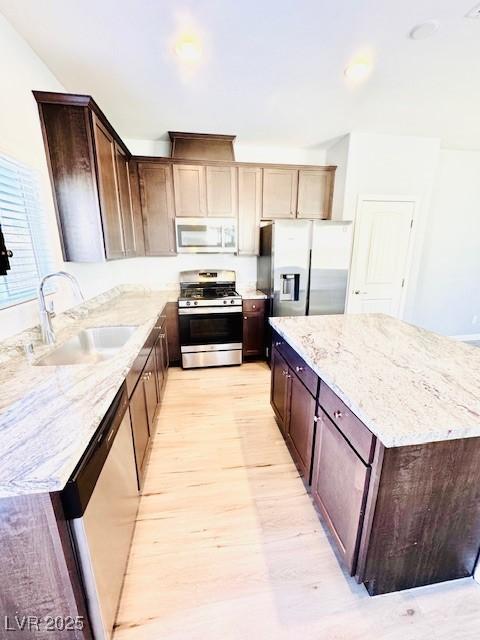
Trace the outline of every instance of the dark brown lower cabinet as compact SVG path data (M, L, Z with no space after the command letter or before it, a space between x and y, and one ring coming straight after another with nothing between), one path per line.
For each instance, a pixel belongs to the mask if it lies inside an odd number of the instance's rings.
M157 407L158 400L157 381L156 363L155 356L155 350L152 350L147 360L142 379L139 383L143 381L148 422L150 435L153 435L154 419Z
M303 477L305 483L309 486L311 478L313 445L315 429L315 416L316 400L310 393L299 379L292 373L290 373L290 394L288 427L286 436L287 444L301 476Z
M273 349L271 368L272 373L271 382L271 404L276 414L279 426L284 436L286 436L288 425L288 411L289 389L289 369L287 363L277 350Z
M181 357L180 348L179 330L178 309L178 303L174 302L167 303L165 311L166 315L166 325L168 349L168 363L175 365L180 364Z
M252 300L245 299L242 306L243 314L243 355L245 358L252 357L265 357L265 301L261 299L259 300L254 299Z
M147 453L149 443L150 435L144 384L142 379L140 379L130 399L130 414L132 426L137 474L139 488L142 489L145 467L148 458Z
M165 320L161 326L160 332L155 345L156 369L158 400L160 402L163 396L166 382L169 363L168 338L167 337L167 324Z
M320 510L336 541L351 575L355 573L357 552L361 533L370 472L370 467L364 464L332 422L320 408L317 425L315 455L311 494L315 504Z
M303 383L280 353L277 347L273 347L271 367L272 372L271 395L271 404L276 414L277 422L301 477L308 489L311 482L313 451L315 432L315 417L316 399Z

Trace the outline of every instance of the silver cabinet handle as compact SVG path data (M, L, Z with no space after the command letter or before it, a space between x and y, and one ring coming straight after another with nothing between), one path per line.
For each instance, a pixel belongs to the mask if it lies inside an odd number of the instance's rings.
M339 410L335 410L333 414L335 418L340 419L338 418L342 418L344 414Z
M295 369L297 373L302 372L300 371L304 371L304 367L300 366L296 366Z
M354 290L354 294L356 295L363 294L361 295L366 294L369 292L365 291L363 291L356 289L358 290Z
M254 304L252 304L252 309L256 309L256 305Z
M247 316L244 316L244 320L247 320L248 319Z

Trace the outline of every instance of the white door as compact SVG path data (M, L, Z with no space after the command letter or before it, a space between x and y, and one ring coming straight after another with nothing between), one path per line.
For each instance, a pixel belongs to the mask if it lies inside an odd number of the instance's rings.
M402 297L406 276L415 203L411 201L393 201L363 200L359 206L356 223L351 273L349 287L348 312L357 313L384 313L397 317L401 314Z

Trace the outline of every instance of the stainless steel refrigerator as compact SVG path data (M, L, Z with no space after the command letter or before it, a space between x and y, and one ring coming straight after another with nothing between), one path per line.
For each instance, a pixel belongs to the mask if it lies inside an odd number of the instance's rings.
M344 313L352 246L352 223L343 221L281 220L277 220L262 227L260 231L260 252L257 265L257 287L268 296L270 303L270 313L274 316L338 314Z

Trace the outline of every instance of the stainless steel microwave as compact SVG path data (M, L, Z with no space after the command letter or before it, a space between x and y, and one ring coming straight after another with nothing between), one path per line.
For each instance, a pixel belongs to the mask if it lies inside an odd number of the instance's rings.
M235 253L237 250L237 222L235 218L175 218L176 241L177 253Z

